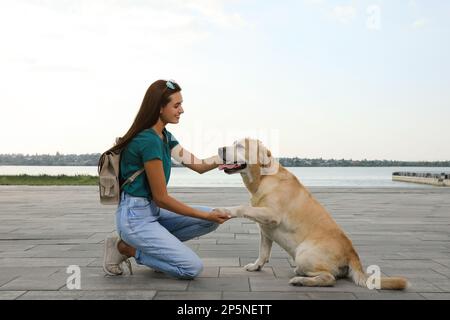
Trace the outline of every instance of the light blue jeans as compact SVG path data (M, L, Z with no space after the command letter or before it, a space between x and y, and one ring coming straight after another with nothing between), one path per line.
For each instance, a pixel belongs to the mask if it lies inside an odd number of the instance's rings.
M215 230L219 224L205 220L182 215L160 208L154 202L143 197L134 197L122 191L120 203L116 212L116 221L117 231L121 239L136 249L135 259L138 264L145 265L180 279L192 279L201 273L203 266L201 259L188 247L181 242L206 234ZM193 206L199 210L211 212L212 208L200 206Z

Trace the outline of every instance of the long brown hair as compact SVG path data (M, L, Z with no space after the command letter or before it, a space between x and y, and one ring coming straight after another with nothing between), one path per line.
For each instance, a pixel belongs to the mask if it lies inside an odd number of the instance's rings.
M115 145L103 153L99 159L98 166L100 167L102 160L104 154L111 152L118 153L139 133L143 130L150 128L157 123L160 115L160 110L170 102L170 96L175 93L181 91L181 87L173 81L170 82L174 85L174 89L169 88L166 84L167 80L158 80L153 83L150 86L147 90L142 102L141 106L130 128L123 137L119 138Z

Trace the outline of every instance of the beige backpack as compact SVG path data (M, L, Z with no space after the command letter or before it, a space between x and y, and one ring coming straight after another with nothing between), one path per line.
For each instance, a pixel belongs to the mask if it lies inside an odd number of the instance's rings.
M117 152L106 152L101 155L100 159L100 163L98 168L99 178L99 188L100 200L101 204L108 205L115 205L119 204L120 200L120 192L123 186L132 182L146 169L143 168L137 171L131 176L121 184L119 180L120 160L121 151Z

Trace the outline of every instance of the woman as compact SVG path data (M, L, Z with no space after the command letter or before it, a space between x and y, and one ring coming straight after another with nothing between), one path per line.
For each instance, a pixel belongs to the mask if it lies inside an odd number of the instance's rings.
M171 156L187 167L199 173L204 173L217 167L220 161L217 156L200 160L183 148L169 131L165 128L168 123L177 124L183 111L181 89L175 81L158 80L148 88L139 111L130 129L110 151L122 151L120 165L120 178L123 182L144 166L145 171L132 182L123 186L120 203L116 213L116 223L119 236L105 239L104 271L110 275L120 275L123 271L120 264L125 261L132 272L128 258L134 257L138 264L142 264L180 279L191 279L199 275L203 268L201 259L188 247L181 242L209 233L231 217L207 207L189 206L168 195L166 186L170 178L171 164Z

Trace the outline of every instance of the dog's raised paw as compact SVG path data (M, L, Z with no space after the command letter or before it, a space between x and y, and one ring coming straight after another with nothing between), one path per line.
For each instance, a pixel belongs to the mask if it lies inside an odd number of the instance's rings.
M254 271L260 271L262 267L263 266L254 263L250 263L248 264L243 268L246 270L251 272Z

